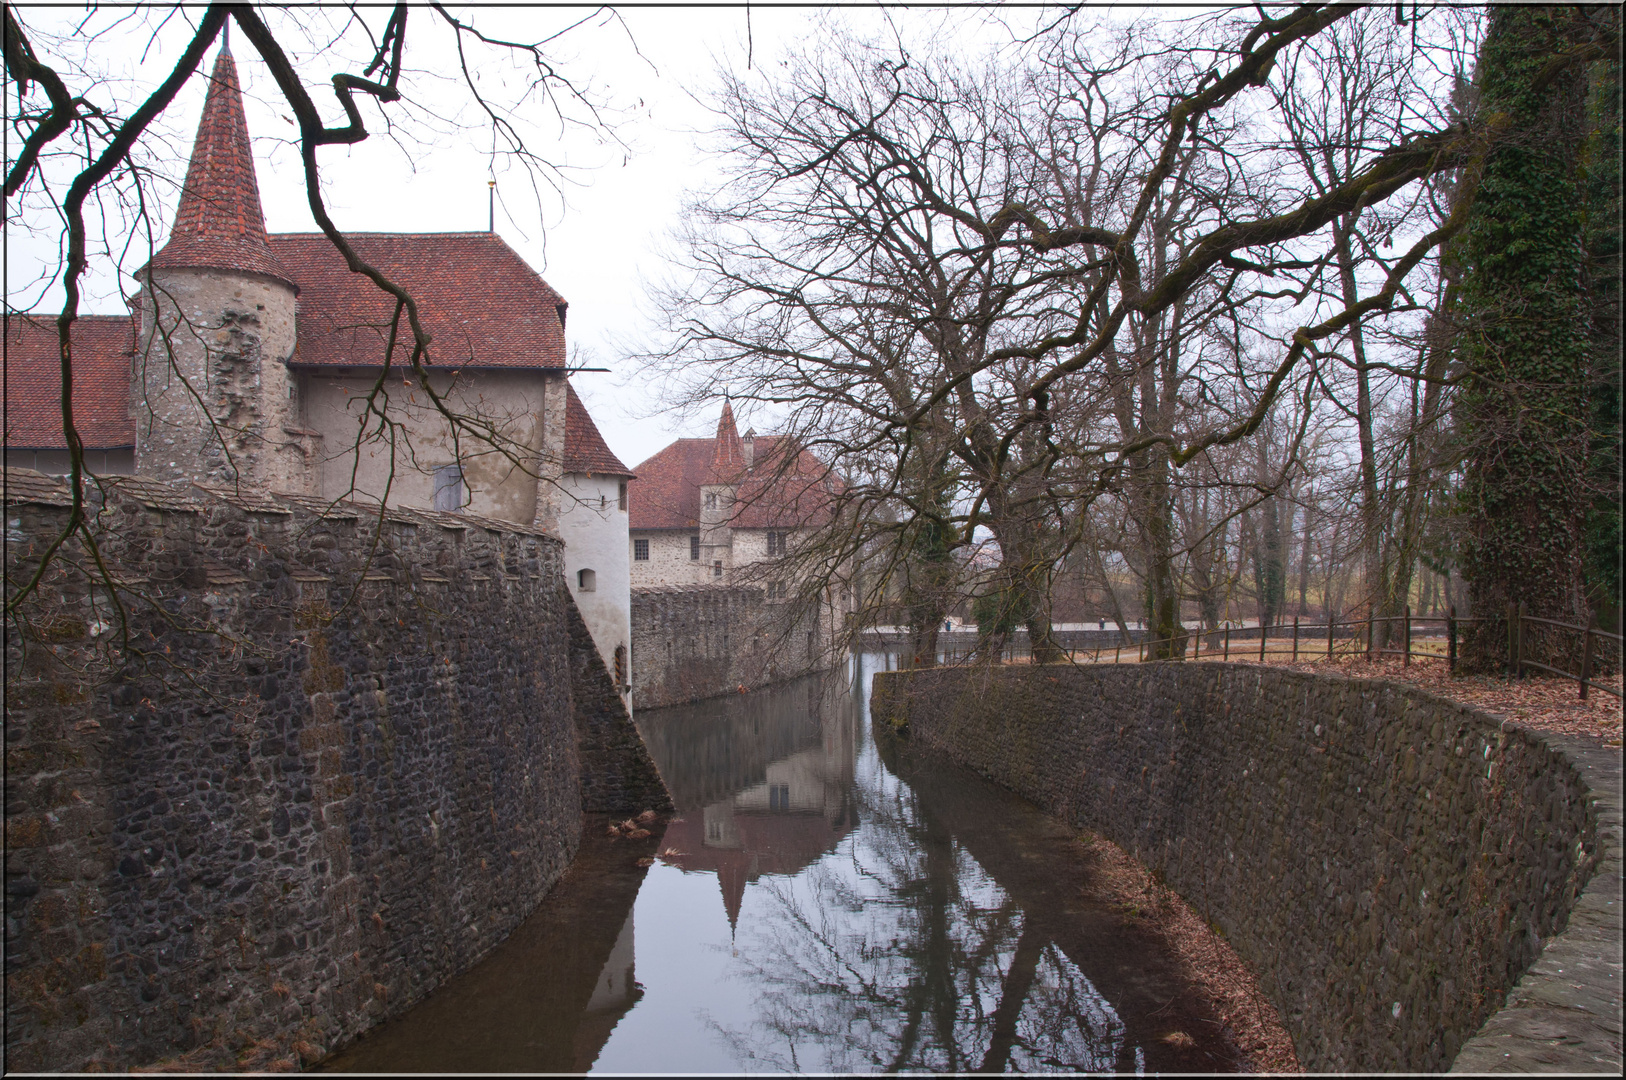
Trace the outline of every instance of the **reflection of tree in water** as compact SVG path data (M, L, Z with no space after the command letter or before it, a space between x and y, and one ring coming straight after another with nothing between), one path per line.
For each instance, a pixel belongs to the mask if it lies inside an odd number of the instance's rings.
M740 976L750 980L759 994L758 1017L749 1031L720 1031L743 1066L764 1069L850 1072L880 1070L983 1071L1134 1071L1139 1055L1126 1043L1123 1023L1077 967L1029 926L1019 907L943 829L918 813L909 787L880 772L857 786L864 826L836 852L801 875L764 881L760 895L779 910L753 920L740 950Z

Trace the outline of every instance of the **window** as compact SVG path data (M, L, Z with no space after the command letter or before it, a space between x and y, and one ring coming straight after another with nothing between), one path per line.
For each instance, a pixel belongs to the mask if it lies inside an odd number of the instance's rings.
M770 810L785 811L790 810L789 788L788 784L771 784L769 788L769 794Z
M628 685L628 665L627 661L628 657L627 647L623 644L616 646L614 653L614 677L616 685L624 691Z
M767 598L770 600L785 599L787 594L785 584L777 581L769 581L767 584Z
M723 575L723 564L721 560L718 560L713 562L713 572L714 578L721 578Z
M767 555L772 556L782 556L788 553L788 533L781 531L768 531L767 536Z
M463 480L460 465L454 463L437 468L434 473L433 508L438 511L458 512L465 503Z
M619 485L618 494L618 509L625 512L628 508L628 485L626 481L622 481Z
M649 561L649 539L635 539L633 542L633 556L636 561Z
M696 561L700 560L700 537L697 535L691 535L690 540L690 559Z
M717 494L714 492L707 492L704 497L704 508L708 510L715 510L717 507Z
M583 592L591 592L596 590L596 577L595 570L584 568L578 571L578 591Z

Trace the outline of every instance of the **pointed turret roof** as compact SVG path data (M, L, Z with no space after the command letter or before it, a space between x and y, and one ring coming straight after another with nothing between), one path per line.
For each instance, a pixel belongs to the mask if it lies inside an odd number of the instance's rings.
M730 401L725 398L717 429L712 464L713 480L733 480L744 467L743 451Z
M563 469L567 472L595 475L631 477L635 476L608 447L590 415L571 385L566 382L566 415Z
M215 62L191 158L169 240L149 264L149 268L180 267L245 271L268 275L293 284L291 276L268 242L236 66L228 48L222 48Z

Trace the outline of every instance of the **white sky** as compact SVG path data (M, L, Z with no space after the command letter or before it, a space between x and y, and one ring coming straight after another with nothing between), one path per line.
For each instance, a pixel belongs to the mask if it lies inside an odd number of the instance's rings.
M701 102L719 62L746 67L748 16L745 7L665 6L621 9L625 29L603 17L570 32L554 51L563 72L620 111L613 130L624 148L580 127L552 128L541 151L571 166L574 183L539 200L516 174L500 175L496 230L570 302L568 337L582 364L612 368L609 374L580 373L573 380L614 452L632 467L679 436L711 434L716 414L682 417L666 410L628 354L649 337L653 316L645 284L662 276L663 254L680 219L685 192L715 186L719 166L702 153L697 135L709 122ZM449 133L427 151L407 152L378 129L376 110L367 114L373 136L355 147L327 147L319 151L330 212L341 229L356 231L468 231L486 228L489 127ZM752 69L768 77L782 51L816 33L820 18L836 17L884 33L889 19L904 30L985 45L1011 40L1000 20L1028 27L1046 15L1038 9L944 11L931 9L821 11L812 7L752 6L748 14ZM273 232L312 231L287 109L254 49L238 32L232 43L243 85L268 229ZM95 59L141 88L165 74L186 28L172 25L149 56L140 54L157 19L97 40ZM488 34L528 40L564 26L594 9L474 8L466 13ZM54 262L54 231L34 237L9 230L7 256L13 305L32 306L38 290L23 294L33 266ZM195 77L160 126L175 159L173 183L182 173L202 103L205 80ZM451 63L450 36L420 7L409 17L407 67L445 68ZM118 286L106 271L88 281L86 313L117 313L135 284L127 278ZM334 111L323 81L350 66L303 64L300 71L324 115ZM23 9L25 26L45 28L84 18L84 9ZM45 310L61 304L58 290L42 297ZM167 229L171 203L159 215Z

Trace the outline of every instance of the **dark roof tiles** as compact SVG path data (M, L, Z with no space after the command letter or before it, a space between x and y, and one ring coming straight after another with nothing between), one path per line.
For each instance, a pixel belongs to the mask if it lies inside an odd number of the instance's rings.
M71 329L75 423L85 448L102 450L134 446L136 426L130 416L130 379L133 331L131 319L125 316L80 316ZM55 321L9 314L5 319L5 442L8 447L35 449L66 449L61 410L59 347Z
M254 272L297 284L268 242L236 68L230 53L222 49L216 60L169 241L150 261L149 268L209 268Z
M592 418L572 387L566 383L566 422L563 469L567 472L614 476L633 477L632 473L608 447Z
M566 366L563 299L495 233L355 233L346 235L357 254L411 294L430 339L430 363L441 369L478 368L558 369ZM270 241L301 289L297 347L290 364L308 367L381 366L385 360L395 300L366 277L352 272L325 234L275 234ZM410 358L412 337L403 315L392 363L403 366Z
M821 525L828 521L834 494L840 491L840 482L816 456L784 437L755 436L752 441L752 468L744 468L744 445L735 432L731 407L725 402L717 439L679 439L635 468L637 479L629 485L629 525L632 530L693 530L699 528L701 486L715 484L734 486L736 501L729 524L736 528L795 528ZM719 448L733 434L733 445Z

